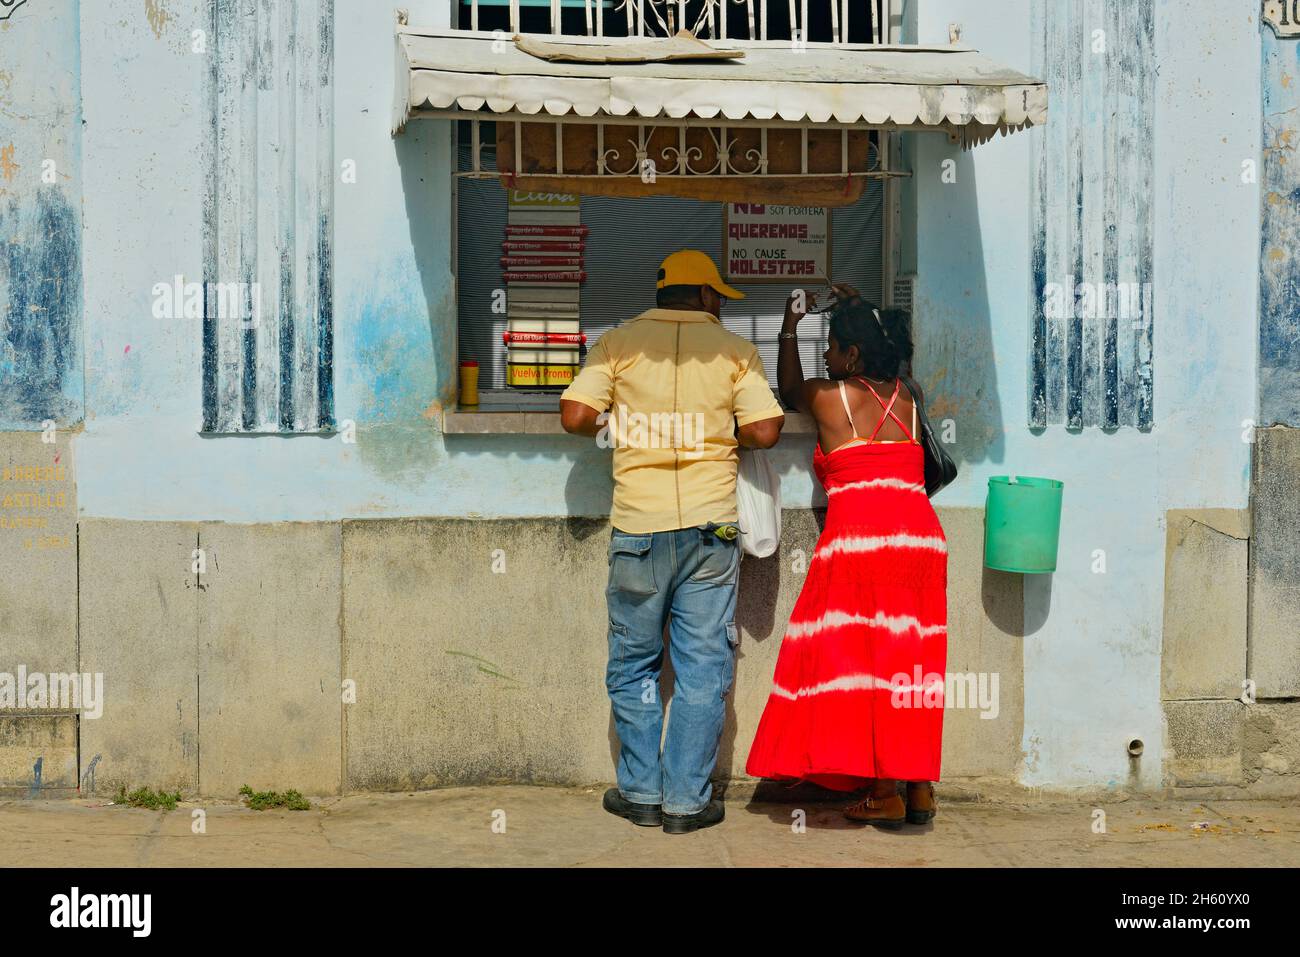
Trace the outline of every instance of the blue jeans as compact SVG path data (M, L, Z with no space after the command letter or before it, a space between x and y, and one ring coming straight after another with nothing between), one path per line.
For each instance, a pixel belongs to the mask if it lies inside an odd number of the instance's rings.
M738 637L734 621L740 558L739 544L717 538L711 525L645 534L613 532L609 549L609 657L606 680L620 744L616 775L620 792L627 801L661 806L669 814L692 814L707 806L713 793L709 778L716 764L725 715L725 698L732 686ZM665 735L659 680L664 659L664 625L669 625L669 647L675 680Z

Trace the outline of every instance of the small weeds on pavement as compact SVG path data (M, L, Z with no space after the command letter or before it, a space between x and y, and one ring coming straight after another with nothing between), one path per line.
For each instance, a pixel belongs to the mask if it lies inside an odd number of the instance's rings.
M127 792L125 786L121 786L115 801L120 804L126 804L132 807L151 809L175 810L181 797L179 792L155 791L147 787L142 787L131 792Z
M254 810L263 810L275 808L285 808L291 810L307 810L311 808L311 804L298 790L254 792L248 785L244 785L239 792L245 799L246 806Z

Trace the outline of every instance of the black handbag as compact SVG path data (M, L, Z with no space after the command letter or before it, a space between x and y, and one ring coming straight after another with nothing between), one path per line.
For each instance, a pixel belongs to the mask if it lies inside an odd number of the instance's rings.
M927 495L932 497L955 479L958 473L957 465L945 450L935 434L927 415L918 389L909 376L899 376L908 389L914 402L919 423L920 439L924 454L924 478Z

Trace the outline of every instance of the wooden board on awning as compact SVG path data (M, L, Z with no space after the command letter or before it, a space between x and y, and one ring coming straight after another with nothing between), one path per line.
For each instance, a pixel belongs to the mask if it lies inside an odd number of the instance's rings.
M517 48L533 56L553 62L608 63L645 63L681 60L730 60L743 58L746 54L742 50L716 48L698 39L687 30L681 30L673 37L649 37L637 40L606 44L590 43L570 43L548 40L532 34L517 34L512 38Z

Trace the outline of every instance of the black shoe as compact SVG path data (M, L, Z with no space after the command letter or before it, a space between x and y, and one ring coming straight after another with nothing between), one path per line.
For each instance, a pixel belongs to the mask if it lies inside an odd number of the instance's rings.
M610 813L624 818L639 826L660 826L662 822L661 806L630 802L623 798L618 788L610 788L605 792L602 803L604 809Z
M719 800L712 800L705 808L693 814L683 815L663 813L663 829L665 833L676 834L689 833L699 829L709 827L722 822L725 816L725 808L723 802Z

